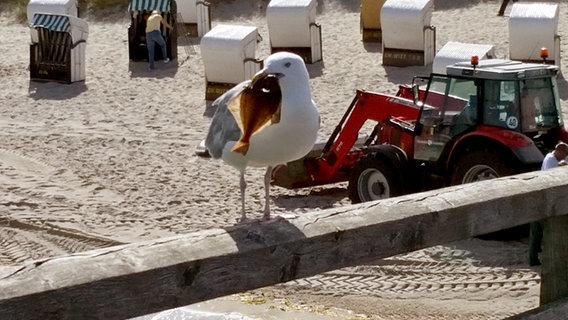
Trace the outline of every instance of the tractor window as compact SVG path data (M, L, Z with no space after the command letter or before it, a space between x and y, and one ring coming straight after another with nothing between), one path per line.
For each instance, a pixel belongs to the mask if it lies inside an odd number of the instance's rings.
M556 106L552 80L551 78L541 78L537 79L528 79L520 82L520 93L519 97L522 113L522 128L524 132L536 131L557 126L562 123L561 112L558 111L559 106Z
M420 160L437 161L448 143L455 136L463 132L475 124L477 119L476 102L476 89L474 81L470 79L455 78L440 76L435 76L431 80L428 92L425 98L424 105L419 122L422 126L422 130L415 140L415 158Z
M420 115L419 122L421 126L420 134L415 137L414 146L414 158L420 160L434 161L438 159L446 143L447 139L439 141L437 132L439 127L442 122L443 117L442 113L447 89L448 78L435 76L430 80L428 89Z
M457 78L451 80L450 91L449 89L445 113L446 122L449 126L447 133L453 137L462 133L473 126L477 123L477 89L475 83L472 79L463 79Z
M452 126L455 122L455 117L462 113L465 107L475 108L475 104L471 103L476 101L476 87L474 81L470 79L438 77L434 77L431 82L427 97L424 101L426 105L432 106L439 110L439 121L448 126ZM476 118L477 112L474 110L467 110L471 115Z
M483 101L484 107L483 118L483 122L490 125L503 127L513 130L520 130L520 111L516 104L515 85L515 81L508 81L486 80L484 87L484 97Z
M425 105L430 106L436 109L440 112L442 111L444 103L444 99L447 89L447 85L448 79L444 77L433 77L430 82L427 95L426 96L424 102ZM441 113L438 113L437 116L441 116Z

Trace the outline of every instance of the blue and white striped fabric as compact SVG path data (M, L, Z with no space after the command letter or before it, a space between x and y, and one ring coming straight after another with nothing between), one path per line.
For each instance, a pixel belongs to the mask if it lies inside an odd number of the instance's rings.
M170 4L171 0L130 0L128 9L130 12L135 11L147 11L158 10L161 12L170 12Z
M35 13L30 26L31 27L40 27L54 31L65 32L70 32L70 24L69 19L67 16L51 14Z

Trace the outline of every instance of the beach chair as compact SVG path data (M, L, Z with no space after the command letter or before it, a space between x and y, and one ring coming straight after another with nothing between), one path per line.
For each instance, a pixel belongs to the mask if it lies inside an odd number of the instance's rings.
M177 1L178 19L178 23L184 24L190 36L195 37L201 37L211 29L211 22L210 5L208 2L197 0L183 0L178 2Z
M381 11L382 51L383 65L388 66L424 66L432 63L436 50L435 28L430 24L434 8L434 4L433 0L387 0L383 5Z
M314 63L322 60L322 43L321 26L316 21L316 16L317 0L271 0L267 7L266 14L267 24L269 33L271 53L282 51L288 51L300 55L306 63Z
M548 56L545 63L554 64L560 66L560 37L558 34L559 6L557 3L544 3L516 2L512 6L508 21L509 33L509 53L510 59L528 62L543 62L540 52L543 47L548 49Z
M507 6L509 2L515 2L518 0L502 0L502 3L499 10L497 15L499 16L503 16L505 12Z
M27 20L29 25L31 23L35 13L48 13L66 15L77 17L79 17L78 0L30 0L27 5Z
M446 74L446 66L461 62L469 62L472 56L476 55L479 60L486 59L491 59L495 58L495 46L488 44L478 44L455 42L447 42L439 51L434 58L432 65L432 73Z
M256 58L257 43L261 40L257 27L250 26L230 25L225 25L221 24L216 26L203 36L200 43L202 60L204 67L206 86L205 100L214 100L234 86L242 81L251 79L255 73L261 69L263 61Z
M55 81L68 83L85 80L85 60L86 42L88 35L88 25L85 20L72 16L66 15L35 13L30 26L31 37L30 52L30 76L31 80L42 81Z
M380 18L380 12L383 5L386 0L361 0L360 25L362 36L362 42L382 42L382 32Z
M129 59L133 61L148 61L148 54L145 37L146 19L153 10L158 10L162 15L163 19L171 25L173 29L162 27L162 34L166 42L167 54L171 60L177 59L178 53L178 37L176 20L177 18L177 5L175 0L155 0L151 1L145 0L130 0L128 10L131 20L128 30ZM155 47L155 60L159 61L164 59L163 55L159 46Z

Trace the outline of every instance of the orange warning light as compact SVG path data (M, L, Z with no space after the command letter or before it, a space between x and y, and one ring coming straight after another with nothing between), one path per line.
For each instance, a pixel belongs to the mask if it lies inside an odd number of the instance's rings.
M547 59L549 55L549 52L547 48L546 47L542 47L540 50L540 55L542 59Z
M479 59L477 55L473 55L472 57L471 55L471 65L475 67L476 66L478 65L479 61Z

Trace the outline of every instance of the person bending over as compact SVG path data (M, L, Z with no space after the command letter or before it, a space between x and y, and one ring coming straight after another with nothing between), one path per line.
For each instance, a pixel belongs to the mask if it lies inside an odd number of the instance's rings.
M167 56L167 52L166 43L162 35L161 30L161 24L168 28L173 29L173 27L166 22L162 17L158 10L154 10L150 15L147 20L146 27L146 41L148 53L149 67L152 71L155 67L154 63L155 59L155 44L159 45L161 49L164 63L168 63L169 59Z

